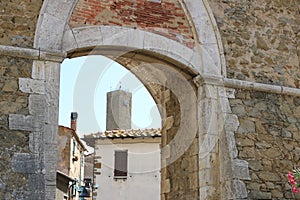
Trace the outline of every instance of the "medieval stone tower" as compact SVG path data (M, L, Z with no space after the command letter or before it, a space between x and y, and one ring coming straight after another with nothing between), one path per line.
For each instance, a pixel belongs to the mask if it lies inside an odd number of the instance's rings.
M55 199L56 160L59 96L60 65L65 59L89 55L104 55L119 63L136 75L148 90L159 107L162 114L161 171L161 200L252 199L289 199L298 198L293 195L287 182L286 175L289 170L300 165L300 74L299 49L300 33L299 0L133 0L1 0L0 6L0 199Z
M107 95L107 107L106 126L106 130L123 129L130 129L131 127L131 116L132 98L132 94L128 92L121 90L115 90L117 91L108 92Z

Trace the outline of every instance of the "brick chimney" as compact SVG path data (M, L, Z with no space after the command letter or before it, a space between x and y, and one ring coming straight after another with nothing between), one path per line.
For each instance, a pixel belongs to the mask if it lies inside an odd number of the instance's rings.
M132 98L132 94L128 92L121 90L115 90L117 91L108 92L107 95L107 109L106 126L106 130L123 129L131 129L131 112Z
M78 113L76 112L71 112L71 129L75 130L76 133L77 127L77 123Z

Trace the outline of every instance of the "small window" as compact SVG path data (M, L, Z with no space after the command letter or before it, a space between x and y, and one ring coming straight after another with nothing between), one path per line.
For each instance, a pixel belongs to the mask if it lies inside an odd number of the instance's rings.
M73 143L72 155L74 156L76 151L76 143L74 139L72 139Z
M114 178L119 178L126 179L127 177L127 164L128 152L127 150L125 151L115 151L115 161L114 174Z

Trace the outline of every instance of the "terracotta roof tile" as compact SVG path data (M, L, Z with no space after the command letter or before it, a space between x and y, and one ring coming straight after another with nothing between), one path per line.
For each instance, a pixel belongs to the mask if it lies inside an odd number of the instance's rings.
M161 131L158 127L158 129L151 128L153 129L145 129L141 130L139 129L135 130L133 129L127 130L123 130L119 129L108 131L95 133L88 136L89 138L98 139L108 139L127 138L136 138L155 137L161 137Z

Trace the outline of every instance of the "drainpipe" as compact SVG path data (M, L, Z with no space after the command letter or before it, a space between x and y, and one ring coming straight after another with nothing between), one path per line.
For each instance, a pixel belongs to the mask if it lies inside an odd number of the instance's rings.
M83 154L81 150L80 152L80 168L79 181L80 179L79 184L79 188L81 185L82 180L83 182L82 177L82 173L83 159Z

